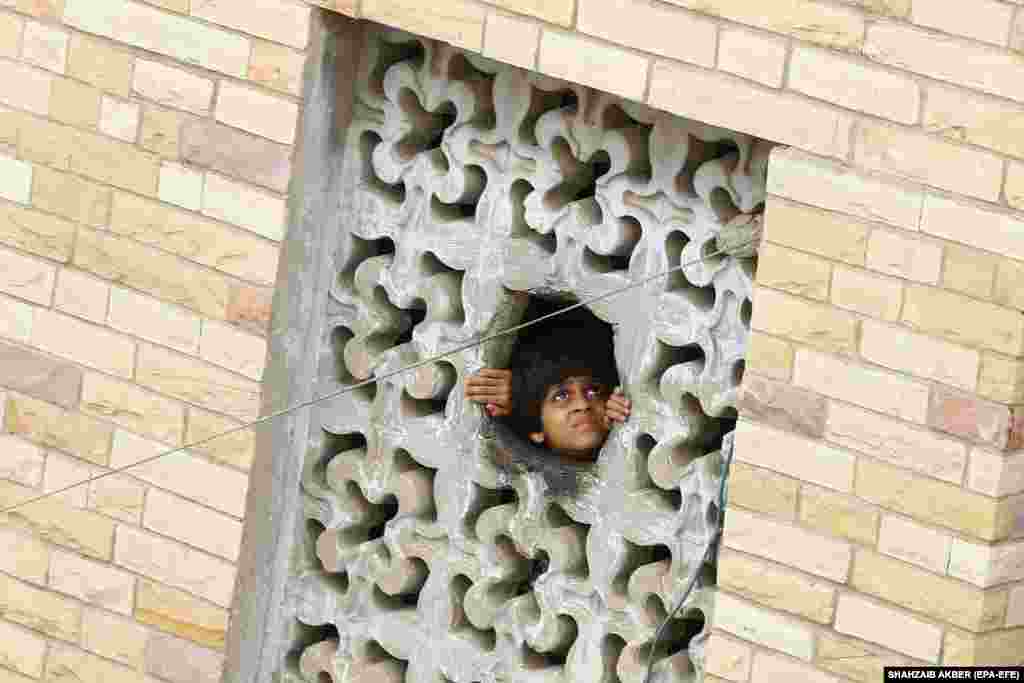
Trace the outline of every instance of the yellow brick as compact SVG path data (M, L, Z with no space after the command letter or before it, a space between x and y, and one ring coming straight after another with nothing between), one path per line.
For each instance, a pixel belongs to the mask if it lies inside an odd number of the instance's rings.
M89 484L87 502L87 507L115 519L137 525L141 523L145 492L147 487L139 483L136 479L125 476L109 476L95 481Z
M963 89L936 85L929 88L923 123L926 131L939 134L950 139L975 145L1018 157L1024 156L1024 142L1018 132L1024 123L1024 110L1021 106L969 92Z
M908 666L912 662L904 657L867 642L838 635L830 631L823 631L819 636L814 664L819 668L844 676L863 683L875 683L884 680L884 668L888 666Z
M1019 311L1024 311L1024 262L1008 259L1001 259L998 263L994 296L994 301L999 304L1011 307Z
M37 17L46 18L59 19L62 14L64 6L64 0L16 0L15 5L19 11L30 14Z
M139 353L136 379L139 384L160 392L214 411L225 413L243 419L254 419L259 411L259 384L215 367L153 346L143 345Z
M409 32L441 40L472 51L479 51L481 47L485 8L467 0L438 0L426 8L416 0L363 0L361 14L363 18L403 29Z
M850 545L844 541L826 537L786 523L770 520L733 508L726 512L723 540L725 546L743 552L759 556L838 582L845 582L852 553Z
M979 395L992 400L1005 403L1021 403L1024 399L1024 362L1017 360L991 354L982 354L977 391Z
M202 324L202 337L199 347L199 357L206 361L233 371L255 380L261 380L267 353L267 343L264 338L246 333L234 326L214 321L204 320Z
M286 44L298 49L303 49L308 42L310 27L310 9L307 5L294 4L279 0L255 0L242 5L223 0L209 1L191 4L192 15L214 23L277 42Z
M866 267L885 274L925 283L934 284L938 282L942 264L943 246L933 241L922 240L917 237L881 229L874 229L868 240Z
M770 87L779 87L783 80L787 47L785 40L773 35L749 31L734 26L724 26L719 29L718 69L764 84Z
M837 266L834 270L831 289L831 301L836 306L879 319L890 320L898 320L902 301L902 293L903 287L900 281L873 275L866 271Z
M721 632L715 631L707 642L705 658L705 666L708 673L717 674L723 678L717 680L744 681L748 680L753 653L749 645L725 636Z
M608 44L575 34L547 29L542 31L538 60L538 70L555 77L582 84L635 100L642 99L649 61L646 57Z
M48 113L50 95L53 76L47 73L13 61L0 62L0 82L4 82L4 87L0 91L0 105L6 105L44 116Z
M648 102L653 107L688 118L704 121L713 121L718 125L764 138L826 156L845 158L849 150L849 131L853 121L849 114L829 106L813 102L803 97L762 88L734 77L674 62L656 60L652 68ZM643 79L638 69L633 68L630 75L631 90L642 92ZM620 89L617 93L629 97L637 97ZM547 72L542 54L541 69ZM603 89L601 84L587 83Z
M789 338L821 349L842 353L852 353L856 346L857 321L851 314L829 306L813 303L771 290L758 287L755 292L754 297L752 328L770 334Z
M906 76L882 69L866 66L861 62L819 49L806 46L796 46L792 54L789 75L789 87L812 97L884 118L908 124L917 123L921 98L920 89L914 81Z
M991 201L996 201L1000 193L1002 182L1002 160L994 155L945 142L930 136L882 124L862 122L858 129L855 147L855 159L864 167L897 175L918 182ZM963 174L963 168L972 168L972 174Z
M33 21L27 21L22 36L22 59L27 62L51 71L64 74L67 58L68 34L51 25Z
M905 470L865 459L859 462L855 489L858 497L894 511L900 512L926 524L952 529L979 538L991 541L1006 538L1015 523L1008 505L995 499L963 490L958 486L915 475Z
M942 284L943 288L961 292L970 296L985 299L991 298L998 261L997 257L991 254L953 244L945 247L945 263Z
M133 58L128 52L116 49L108 43L76 32L72 36L70 46L68 64L68 75L93 85L102 90L126 97L130 94L130 83Z
M925 199L921 225L922 230L940 237L1012 258L1024 259L1024 223L1014 214L998 212L929 194Z
M748 601L739 599L732 595L721 591L716 594L715 605L715 627L747 641L806 660L811 660L813 649L813 633L805 624L795 619L756 606Z
M186 310L120 287L114 287L111 292L108 323L112 328L189 353L195 354L199 348L200 321L199 317Z
M2 14L0 17L0 56L12 59L16 59L20 48L21 36L24 26L24 21L16 15L10 14Z
M899 371L953 385L971 392L976 387L980 361L980 355L976 350L963 348L935 338L911 332L902 327L892 326L871 320L865 320L862 325L861 354L865 360Z
M97 563L63 551L56 551L52 558L48 585L53 589L105 609L124 614L131 614L136 580L133 575L104 564Z
M1024 629L1012 629L984 635L978 635L950 628L946 635L944 649L943 666L1024 666L1024 650L1019 646L1024 638Z
M46 640L38 635L32 632L4 621L0 619L0 661L4 666L34 678L41 677L46 653Z
M866 225L847 216L795 204L772 197L767 200L765 219L765 240L793 247L831 259L858 265L864 265L869 229Z
M69 316L54 311L40 311L35 318L33 326L33 345L44 351L102 371L128 378L132 375L136 345L131 339Z
M824 624L831 623L834 612L835 591L828 582L811 579L792 571L730 551L724 551L719 555L717 579L721 588L763 605L800 616Z
M140 245L130 240L88 230L80 230L73 264L103 278L112 280L153 295L159 299L174 302L208 316L222 319L226 316L229 294L229 284L225 278L153 248Z
M0 571L20 579L37 584L45 584L49 565L51 549L46 543L30 534L23 533L10 528L0 528L0 546L6 550L0 556Z
M710 68L714 67L716 40L716 25L707 19L663 5L651 3L647 0L580 0L576 24L579 32L671 59L696 64Z
M209 115L215 82L186 70L168 66L158 62L139 59L136 64L133 74L132 87L133 94L166 106L182 109L201 115Z
M786 342L755 331L751 331L748 341L746 360L747 369L770 378L780 380L788 380L792 372L793 358L794 351L792 345Z
M1013 15L1013 6L992 0L978 0L969 6L960 6L937 0L913 0L910 17L912 23L949 33L961 35L975 40L992 43L1001 47L1005 45L1007 30Z
M93 609L86 609L83 619L82 647L88 651L136 669L140 668L144 663L145 646L149 631L132 620L116 616L104 611Z
M10 339L27 345L30 340L32 323L34 316L35 307L12 298L0 295L0 337Z
M183 116L177 112L161 109L146 107L143 112L139 145L143 148L168 159L179 159L179 134Z
M85 413L104 418L133 431L175 445L181 444L184 427L184 409L180 404L145 391L131 383L123 382L95 373L87 373L83 381L81 410Z
M89 85L67 78L57 78L53 83L50 102L50 117L59 122L82 128L96 128L99 118L101 91Z
M111 190L69 174L60 172L44 166L38 166L34 168L33 181L33 206L89 226L104 226L108 223L111 197Z
M237 561L241 541L242 527L239 521L220 514L184 499L154 488L147 493L144 516L144 527L150 530L186 543L192 546L232 561Z
M52 264L5 249L0 249L0 291L38 304L49 305L53 291L56 269Z
M197 599L187 593L147 580L141 580L139 586L134 617L141 623L149 625L208 647L224 649L228 620L228 611Z
M799 518L802 523L812 529L834 537L872 546L876 542L879 514L875 509L853 498L806 484L801 489Z
M938 663L942 635L942 628L911 616L906 612L882 605L853 594L844 593L840 595L837 608L837 615L834 627L838 632L880 644L929 663Z
M140 676L137 671L112 663L107 660L66 645L59 645L51 650L48 658L46 680L55 682L68 680L89 683L138 683Z
M17 205L0 203L0 243L50 259L65 262L70 259L72 245L76 227L67 221L34 211L23 209Z
M0 575L0 617L33 629L52 637L73 641L77 641L80 633L81 609L78 603L49 591L35 588L4 575Z
M572 23L576 0L495 0L493 4L516 13L532 16L553 23L569 27Z
M534 69L536 65L541 25L536 21L495 11L488 14L483 49L483 53L486 57L526 69Z
M254 456L255 444L255 436L253 430L247 429L220 436L192 450L220 463L247 470L251 467ZM197 408L190 408L188 421L187 444L205 440L238 427L239 423Z
M220 81L215 117L218 121L270 139L283 144L292 144L295 138L298 120L298 105L275 95L269 95L251 87L234 84L228 81Z
M107 465L113 429L109 425L82 414L65 410L52 404L22 395L12 394L8 398L4 425L6 430L47 447L70 453L95 464Z
M820 441L810 439L746 420L738 422L735 433L736 444L735 459L759 467L770 469L794 478L813 482L841 491L852 491L855 456Z
M276 277L278 250L277 246L247 233L231 229L186 211L170 208L156 202L118 192L114 198L110 228L112 232L143 242L238 277L262 284L272 284Z
M254 41L253 50L248 72L249 79L266 87L296 95L301 95L304 61L304 55L286 47L265 41Z
M796 514L798 482L761 468L753 467L734 460L730 466L728 485L730 503L752 510L783 519L794 519Z
M776 681L800 681L804 683L840 683L835 677L817 670L812 666L788 657L783 657L762 651L756 653L752 667L752 682L757 683L770 683Z
M37 165L47 165L67 170L70 147L74 142L74 129L46 120L30 117L25 117L20 120L18 139L18 156L25 160L33 162Z
M1007 201L1009 205L1019 210L1024 208L1024 164L1010 161L1008 165L1007 178L1004 189Z
M114 525L110 520L88 511L75 509L56 499L48 498L22 506L0 517L0 521L13 527L27 529L40 538L99 559L110 559ZM21 503L39 494L35 490L9 483L0 481L0 504L5 507Z
M967 298L941 290L918 285L909 285L906 289L902 320L917 330L961 344L979 347L1013 355L1024 353L1024 318L1016 311Z
M856 50L861 45L864 35L864 21L860 13L844 8L806 0L795 2L791 0L771 0L754 6L744 0L670 0L675 4L700 12L719 16L736 22L750 25L776 33L790 35L804 41L820 44L835 48Z
M59 271L56 293L54 299L54 308L98 323L103 323L106 319L110 287L107 283L84 274L76 270L66 268Z
M823 301L827 300L831 273L831 265L828 261L793 250L767 243L760 246L757 276L758 283L764 286Z
M882 553L916 565L939 575L946 573L946 567L950 557L950 550L952 539L949 534L931 529L894 515L884 515L882 521L879 533L878 550Z

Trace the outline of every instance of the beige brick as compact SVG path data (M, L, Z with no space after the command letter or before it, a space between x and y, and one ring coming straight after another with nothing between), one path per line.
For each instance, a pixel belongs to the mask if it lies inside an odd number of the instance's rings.
M826 630L819 635L814 663L818 668L842 675L862 683L876 683L884 679L884 667L889 666L906 666L912 664L911 660L880 647L860 640L844 637Z
M616 94L629 99L640 100L643 95L649 60L644 56L578 35L547 29L542 32L538 58L539 70L552 76Z
M939 134L949 139L980 146L1017 157L1024 157L1024 142L1018 132L1024 123L1024 110L1018 105L968 92L961 88L953 88L937 85L929 88L924 115L923 124L926 131Z
M7 204L0 204L0 242L12 247L54 260L66 262L70 259L75 230L74 224L48 215Z
M915 24L1001 46L1006 44L1007 30L1013 15L1013 6L992 0L979 0L968 6L952 5L941 0L915 0L911 7L910 21Z
M281 45L264 41L256 40L253 44L253 49L248 74L249 79L266 87L296 95L301 95L304 63L304 55ZM488 52L485 45L484 55L495 57Z
M220 435L241 425L237 422L193 407L189 411L186 442L191 443L213 439L191 450L200 453L217 462L246 470L250 469L254 458L255 442L254 432L250 429L235 431L230 434Z
M35 307L20 301L4 296L0 296L0 336L9 339L25 344L29 343Z
M65 410L55 405L26 396L13 394L8 398L4 426L6 430L41 445L69 453L92 463L102 465L107 464L113 430L111 426L82 414Z
M839 582L846 581L852 551L848 543L829 538L783 523L762 518L740 510L732 509L725 515L724 545L728 547L794 567L803 571Z
M88 511L73 508L56 499L46 498L20 507L0 519L14 527L29 530L40 538L61 546L67 547L92 557L106 559L110 558L113 533L113 523L107 519ZM38 495L38 491L0 481L0 501L5 507L19 504Z
M230 518L158 489L153 489L147 494L143 522L143 527L232 561L237 561L241 540L242 527L238 520Z
M983 354L977 389L978 394L988 399L1005 403L1018 403L1024 400L1024 362L990 354Z
M71 37L67 74L75 78L84 81L101 89L122 96L129 96L130 87L133 57L128 52L118 49L103 41L75 32Z
M754 135L822 155L845 158L848 154L851 117L843 111L786 93L765 89L734 77L672 62L656 61L652 69L648 103L654 107L685 117L705 121L714 121L718 125ZM634 72L631 79L642 88L642 78ZM544 64L542 48L541 70L547 71ZM590 84L600 88L601 84Z
M82 132L75 135L74 146L69 152L68 161L68 169L104 183L108 183L140 194L152 196L156 196L159 161L156 156L139 150L132 145L98 135Z
M31 164L9 157L0 155L0 199L23 204L28 204L31 190L33 171Z
M230 606L235 570L231 564L187 547L179 543L144 533L123 524L118 529L114 561L119 565L173 587L182 589L224 607Z
M78 404L82 378L82 369L70 363L59 361L22 347L0 343L0 385L39 398L70 408Z
M102 99L99 129L107 135L129 142L135 142L138 133L140 118L140 106L132 102L128 102L104 95Z
M135 432L172 444L181 444L184 425L184 408L178 403L145 391L131 383L119 381L96 373L88 373L85 377L82 389L82 412L106 419Z
M899 466L917 471L953 483L961 482L966 465L966 448L962 443L869 411L835 402L830 408L826 429L826 438L832 442Z
M871 176L860 175L843 166L811 156L797 150L777 147L772 151L767 183L769 193L839 212L844 216L834 216L810 242L816 245L823 245L834 239L841 239L838 244L830 249L850 255L841 259L856 265L862 265L867 229L861 224L851 220L851 216L885 223L912 230L918 229L923 197L922 190ZM776 241L771 232L774 228L766 226L766 238ZM829 247L820 246L816 249L804 249L818 253ZM819 225L825 214L814 214ZM865 239L857 239L862 230Z
M874 229L868 240L866 266L873 270L890 275L920 282L934 284L938 282L942 265L943 251L941 244L886 230Z
M1002 160L995 155L946 142L933 137L882 124L862 122L857 131L855 147L855 157L858 163L867 168L897 175L918 182L990 201L998 200L1002 183ZM963 168L971 168L973 173L965 174Z
M911 79L901 74L869 66L844 56L807 46L796 46L793 52L790 63L788 84L791 89L828 102L888 119L908 124L916 123L920 107L921 95L918 85Z
M202 19L299 49L303 49L307 45L310 29L310 8L304 5L294 4L281 0L254 0L242 6L229 0L196 0L191 7L191 15Z
M765 226L765 240L793 247L831 259L859 265L864 264L868 232L867 226L844 215L822 211L814 208L793 204L773 197L768 199Z
M828 402L824 397L783 382L779 382L753 374L749 370L744 373L742 388L736 406L741 417L788 432L814 438L823 435Z
M0 450L3 454L3 460L0 464L0 479L11 481L29 487L36 487L41 483L43 474L44 454L37 446L16 436L7 434L0 434Z
M139 353L136 377L139 384L199 406L246 420L255 418L259 410L260 384L212 366L151 346L143 345Z
M912 617L903 611L893 609L855 595L843 593L839 596L836 619L834 627L836 631L877 643L922 660L934 663L938 662L942 636L942 628Z
M202 197L202 212L208 216L243 227L271 240L279 241L284 237L286 218L286 205L284 200L267 194L245 184L232 181L217 174L206 173Z
M735 26L724 26L719 28L718 69L776 88L781 86L785 67L786 49L786 41L774 35L750 31Z
M807 1L795 2L784 0L774 0L755 6L743 0L670 0L675 4L704 13L716 15L736 22L750 25L776 33L790 35L804 41L841 49L855 50L860 47L864 36L864 22L861 14L839 6L832 6L817 2Z
M122 614L131 614L136 580L134 576L126 572L58 550L52 556L50 571L49 586L57 591L70 595L83 601Z
M758 284L806 297L823 301L827 300L832 269L828 261L766 242L759 250L759 267L757 273Z
M1023 70L1019 58L1008 51L1002 51L962 40L920 30L904 24L881 22L869 27L863 50L864 54L870 58L896 67L960 85L1017 100L1024 100L1024 80L1021 76Z
M709 68L714 68L716 43L716 25L707 19L647 0L580 0L576 23L579 32L671 59L700 65Z
M239 518L244 515L247 478L244 473L207 462L187 452L179 452L133 467L131 471L133 477L174 492L190 499ZM169 447L133 434L119 428L115 433L110 465L115 468L126 466L168 451Z
M1024 262L1008 259L1000 259L997 267L996 282L993 298L996 303L1008 306L1019 311L1024 311Z
M189 210L199 211L201 207L203 187L203 174L187 167L173 162L163 162L161 167L158 194L161 201L175 204Z
M221 679L224 663L222 654L168 634L154 634L147 643L146 652L146 671L164 680L203 683L218 683Z
M0 57L16 59L20 50L21 37L24 27L24 21L16 15L10 14L4 14L0 16Z
M883 515L879 535L878 550L882 553L905 561L941 575L945 573L952 540L951 535L919 525L900 517L892 515Z
M0 249L0 291L25 300L48 306L53 292L56 269L54 265L5 249Z
M4 85L0 89L0 104L6 105L26 110L39 115L47 115L49 108L49 101L53 76L20 63L9 61L0 61L0 80Z
M33 632L4 621L0 620L0 665L34 678L41 678L46 652L46 640Z
M779 472L801 480L810 481L841 491L852 491L855 459L852 455L821 442L812 440L742 419L736 427L736 460Z
M950 244L945 247L945 263L942 284L943 288L960 292L978 298L991 299L998 262L997 256L954 244Z
M495 0L492 4L514 12L539 18L545 21L569 27L572 23L576 0Z
M1004 189L1007 202L1010 206L1019 210L1024 209L1024 164L1013 162L1008 162L1007 177Z
M90 226L105 226L109 218L109 210L111 198L111 191L109 187L104 187L69 174L54 170L44 166L35 166L33 177L33 205L38 208Z
M181 61L238 77L244 77L250 50L250 41L244 37L191 20L123 0L67 0L63 21L71 27L175 58Z
M59 19L63 12L64 4L64 0L7 0L9 4L16 7L21 12L26 13L39 18Z
M746 369L771 378L783 381L788 380L792 372L793 356L793 346L785 341L774 338L755 331L751 331L748 340L746 359Z
M65 268L60 270L58 274L54 305L56 309L102 324L106 319L110 288L109 284L84 274L79 271Z
M114 198L110 228L112 232L140 241L241 278L270 285L276 278L278 251L276 246L249 234L233 230L185 211L169 208L159 203L118 192Z
M1024 542L1004 543L993 545L972 543L961 539L953 539L948 570L949 575L963 580L982 588L986 588L1012 582L1024 580Z
M155 153L164 158L179 159L179 146L180 130L182 123L183 116L175 111L146 107L143 111L139 143L140 147Z
M228 614L226 610L199 600L187 593L153 582L143 579L139 585L135 615L136 619L140 622L215 649L223 649L228 625Z
M76 266L102 277L148 293L159 299L174 302L210 317L223 318L227 315L229 284L224 277L193 265L173 255L119 237L80 229L74 260Z
M734 461L730 466L729 481L729 495L730 503L778 518L790 520L796 517L798 482L763 469L749 466L739 461Z
M149 4L183 14L188 14L191 0L144 0Z
M1006 630L981 636L953 629L947 631L944 647L943 664L947 666L1021 666L1024 662L1024 657L1020 648L1021 641L1024 636L1024 629Z
M287 191L291 168L290 156L292 152L291 147L276 143L215 122L196 119L189 121L182 126L180 132L180 142L182 157L185 161L223 173L283 193Z
M439 0L426 8L414 0L363 0L361 16L372 21L403 29L409 32L441 40L472 51L480 51L486 8L467 0Z
M87 507L88 490L86 482L98 473L97 468L77 458L69 457L59 453L51 453L47 456L43 492L47 493L54 492L53 499L61 501L75 508L83 509ZM62 492L56 492L69 487L75 487Z
M1024 586L1019 586L1012 589L1010 596L1006 623L1007 627L1024 626Z
M725 551L719 555L717 579L720 588L762 605L790 613L824 624L830 624L834 613L835 589L825 581L810 579L798 573L730 551Z
M756 606L745 600L740 599L719 590L715 600L715 627L747 641L806 660L810 660L813 652L813 632L797 620Z
M1005 592L983 591L954 580L948 579L871 552L864 551L858 554L851 579L852 587L919 613L975 631L991 630L1002 625L1009 595Z
M989 349L1009 354L1018 355L1024 352L1024 318L1016 311L936 289L918 285L911 285L906 288L902 320L917 330L961 344ZM955 327L949 324L950 319L958 321Z
M854 498L805 484L801 488L799 520L809 528L833 537L867 545L874 545L877 539L877 533L879 514L874 508L863 503Z
M258 287L241 283L234 283L231 288L226 317L229 322L236 324L257 334L264 335L268 334L268 328L270 323L273 294L273 289L266 287Z
M75 129L44 119L25 116L20 119L17 140L18 157L36 164L36 168L45 165L67 170L70 156L70 148L74 143Z
M1006 537L1013 522L1008 518L1006 506L991 498L963 490L958 486L915 475L899 468L862 459L858 467L855 489L859 497L881 506L907 515L927 524L944 527L987 540L994 540Z
M132 620L121 617L96 609L86 609L83 619L82 647L86 650L106 658L111 659L134 669L140 669L144 663L145 644L148 636L148 631Z
M708 673L717 675L725 680L742 682L748 680L753 652L749 645L725 636L720 632L714 632L708 641L705 653L705 668Z
M54 683L76 682L89 683L139 683L140 677L136 671L111 662L105 659L66 645L59 645L51 650L47 662L46 681Z
M1001 449L1017 447L1012 441L1019 439L1010 409L1004 405L981 400L973 394L964 393L942 386L934 386L931 397L928 424L935 429Z
M99 121L101 91L93 86L68 78L57 78L53 81L50 99L50 118L75 127L95 129Z
M968 391L975 389L979 370L980 357L977 351L960 347L931 337L910 332L903 328L891 326L867 319L862 325L861 354L866 360L899 371L953 385Z
M483 48L483 56L526 69L534 69L538 52L541 26L535 21L495 11L488 13Z
M757 287L754 297L752 328L770 334L789 338L817 348L842 353L852 353L856 346L857 320L850 314L829 306L813 303L768 289Z
M189 353L195 353L199 350L200 321L199 317L188 311L135 292L115 286L111 292L108 323L112 328Z
M22 56L25 61L48 70L63 73L66 68L69 37L67 33L58 29L53 26L33 21L27 21L22 36Z
M752 683L770 683L774 681L801 681L807 683L839 683L838 679L828 674L816 670L813 667L791 659L761 651L756 653L752 667Z
M0 617L7 620L30 628L53 637L76 642L80 634L81 608L78 603L47 590L38 589L4 575L0 575Z
M847 362L807 349L799 349L796 354L793 383L826 396L902 418L909 421L924 422L927 415L929 390L927 385L887 372Z
M91 509L118 520L138 525L141 521L146 487L132 477L108 476L90 483L88 489L87 507Z
M199 349L199 356L204 360L257 380L262 378L267 352L267 343L264 338L245 333L235 327L215 321L203 320L202 337Z
M0 528L0 547L4 547L4 553L0 554L0 572L37 584L45 584L51 549L45 542L31 535L20 532L10 528Z
M202 116L208 115L211 111L214 83L210 80L196 75L188 71L152 61L140 59L136 61L132 83L132 93L137 96L154 101L165 106L186 110Z
M967 487L995 498L1024 492L1024 453L1007 454L999 452L995 453L978 448L973 448L971 454L967 477Z
M1013 215L995 212L930 194L925 200L922 216L922 230L937 236L1013 258L1024 259L1024 223Z
M44 351L105 372L127 378L132 376L136 345L132 340L91 324L80 321L76 318L52 311L39 311L35 318L33 326L33 345Z

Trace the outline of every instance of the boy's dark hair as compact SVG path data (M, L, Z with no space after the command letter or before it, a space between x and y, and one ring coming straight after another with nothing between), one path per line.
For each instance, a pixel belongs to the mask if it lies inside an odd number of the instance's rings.
M520 338L510 360L512 376L513 414L508 417L512 427L522 435L543 431L541 420L541 408L548 389L570 377L589 376L606 386L610 393L619 383L615 361L612 328L588 311L577 309L552 319L549 323L541 323L531 328Z

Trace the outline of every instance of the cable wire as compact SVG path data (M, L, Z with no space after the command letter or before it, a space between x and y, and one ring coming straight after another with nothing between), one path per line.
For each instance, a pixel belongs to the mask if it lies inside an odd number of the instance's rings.
M382 380L410 371L531 326L578 308L586 306L649 283L657 279L701 262L739 250L757 241L756 237L748 241L709 253L701 257L604 293L562 308L537 318L499 331L490 335L461 344L449 350L392 371L343 388L325 395L296 404L206 438L147 457L132 463L39 495L1 509L0 515L95 481L127 471L170 455L198 447L220 438L248 429L293 412L309 407Z

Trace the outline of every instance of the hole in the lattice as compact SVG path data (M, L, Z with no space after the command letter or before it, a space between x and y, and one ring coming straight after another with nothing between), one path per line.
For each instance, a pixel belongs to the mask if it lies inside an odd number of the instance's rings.
M690 364L694 372L699 375L703 370L706 359L703 349L697 344L688 344L680 347L667 344L659 340L655 340L655 346L653 362L649 377L649 385L652 392L663 398L660 387L660 383L665 372L677 365Z
M291 638L285 658L285 665L287 669L297 680L301 680L299 661L302 654L309 647L328 640L338 641L340 636L337 627L333 624L311 625L295 620L294 626L290 631Z
M414 329L418 325L425 319L427 310L425 304L421 299L417 299L414 303L412 308L406 309L401 309L403 318L401 326L401 331L394 341L394 347L411 342Z
M511 236L526 239L549 255L553 255L557 248L557 238L554 231L544 234L538 233L530 227L525 218L525 205L526 197L535 190L530 183L523 179L517 179L510 187L509 196L512 212L512 227Z
M576 523L567 514L560 504L556 502L550 502L545 509L545 518L548 525L553 528L559 528L572 525Z
M370 191L378 197L395 207L403 203L406 197L406 190L404 182L400 182L393 184L387 183L380 179L373 167L373 152L382 141L379 135L371 131L366 131L360 138L360 159L362 163L362 187Z
M310 558L314 559L316 566L323 568L316 551L318 539L326 530L326 526L315 519L307 519L305 524L306 530L306 538L307 542L306 546L308 550Z
M619 635L614 633L609 633L601 641L600 649L603 663L604 678L602 680L606 683L622 683L617 671L618 663L626 646L626 640Z
M587 162L589 169L587 182L579 188L576 194L573 198L573 201L579 201L596 195L596 187L601 178L609 172L611 168L611 161L607 152L603 150L598 150Z
M616 270L628 270L632 253L642 236L642 228L640 222L633 216L624 216L616 219L620 226L620 231L616 238L616 244L606 245L611 248L602 253L598 253L588 246L584 251L584 268L590 271L604 273Z
M369 88L378 97L385 97L383 83L385 74L390 67L399 63L409 64L415 72L422 68L424 60L424 47L418 39L402 42L392 42L384 40L378 40L376 49L377 58L369 78Z
M465 222L473 219L476 211L476 204L464 203L458 203L448 204L443 202L434 195L432 195L430 201L430 216L435 222L440 223Z
M390 255L395 253L395 243L390 237L383 237L371 239L365 239L349 233L346 237L348 241L347 248L342 251L337 264L339 282L344 289L351 290L354 286L354 278L357 267L367 259L383 255Z
M337 326L331 331L330 340L330 357L321 359L322 364L329 364L329 370L323 368L322 372L326 373L330 372L334 380L344 385L358 384L364 381L359 379L352 374L345 362L345 347L355 336L347 327ZM373 382L350 390L349 394L356 400L366 403L372 403L376 395L377 383Z
M452 578L451 590L453 614L451 630L455 635L469 639L480 648L488 652L492 652L496 648L497 638L495 628L479 629L472 624L466 615L464 609L466 595L472 586L472 582L465 574L458 574Z
M745 360L741 359L735 361L732 368L732 380L733 386L739 387L742 383L745 370Z
M592 197L594 185L594 167L577 159L574 155L568 142L562 137L557 137L552 142L550 151L555 162L559 167L562 177L562 181L547 191L543 200L544 206L551 211L558 211L579 198ZM586 195L587 188L591 190L590 194Z
M752 317L752 303L750 299L745 299L741 305L740 310L740 321L748 330L750 328Z
M578 107L578 98L574 91L566 90L551 92L544 91L531 86L531 99L530 106L523 119L518 132L519 142L526 145L535 146L539 144L536 135L536 124L540 117L547 112L559 109L566 109L570 114L575 112Z
M320 671L317 676L317 683L334 683L333 678L326 672Z
M472 539L477 540L476 525L481 514L491 508L507 504L518 504L518 495L513 488L489 489L483 487L474 482L470 482L471 491L465 516L463 518L463 534Z
M686 246L690 241L689 237L681 230L673 230L668 233L665 242L665 251L669 268L678 268L681 263L682 254ZM666 289L671 292L689 286L682 268L673 271L666 277Z
M628 270L630 260L629 256L604 255L595 253L588 247L584 248L583 266L586 271L604 274L614 271L621 271Z
M727 256L720 251L714 240L709 240L701 246L701 256L707 269L715 269L726 260Z
M420 259L419 267L422 274L429 277L435 275L443 273L456 273L461 272L456 269L450 267L443 263L433 251L424 251Z
M399 508L397 498L393 495L388 495L383 499L381 503L375 506L375 512L379 519L378 523L367 528L367 540L372 541L383 537L385 532L387 523L396 516Z
M413 90L406 88L399 92L397 104L402 110L409 124L409 132L396 144L396 151L401 159L409 161L419 154L440 148L443 141L445 131L455 122L457 115L454 105L450 102L443 103L436 111L430 112L423 108L418 96ZM447 161L443 161L444 166L447 167Z

